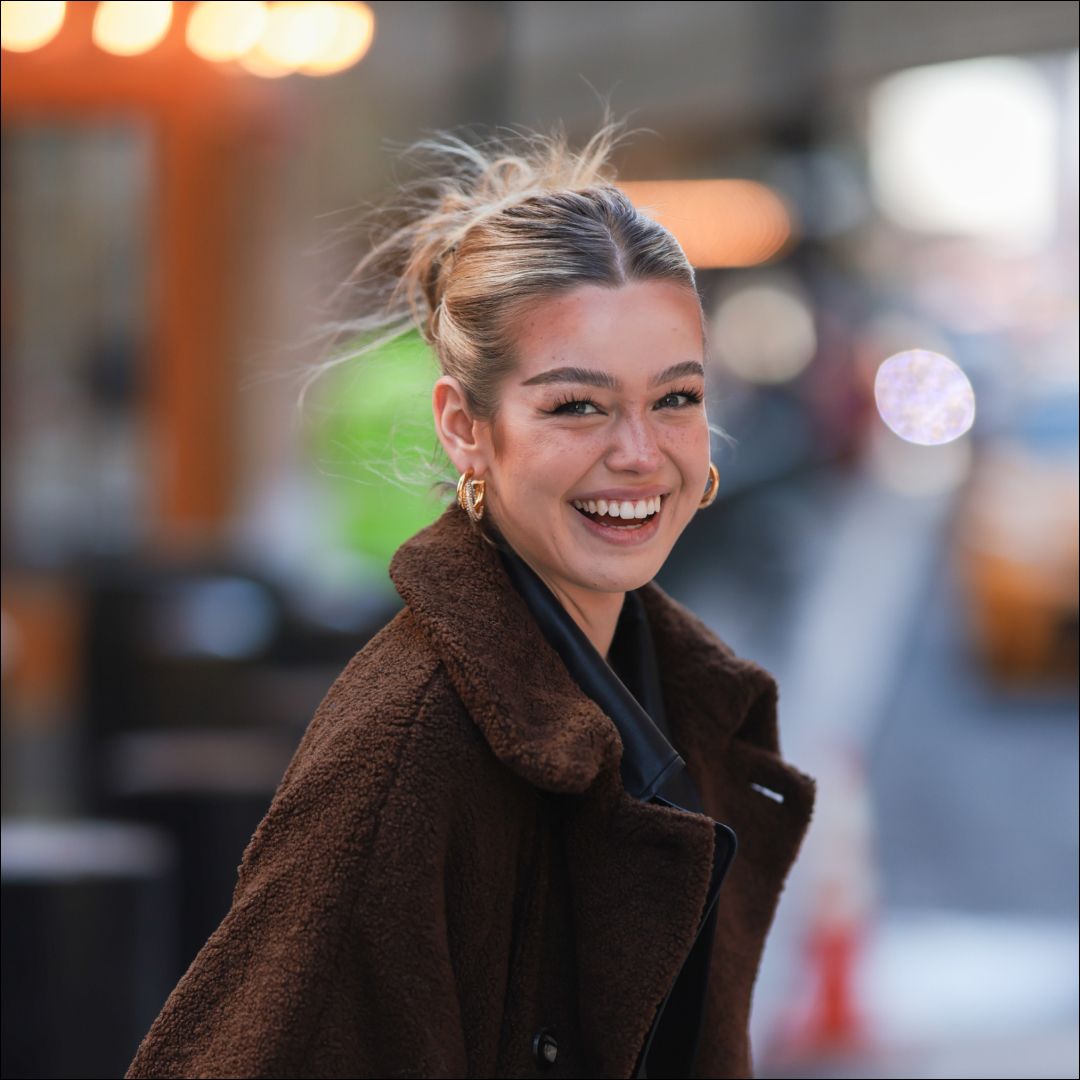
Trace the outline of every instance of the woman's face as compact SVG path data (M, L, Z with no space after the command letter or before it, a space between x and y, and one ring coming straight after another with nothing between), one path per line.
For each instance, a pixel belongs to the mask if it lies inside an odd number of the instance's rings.
M612 288L586 285L536 303L520 322L518 369L504 383L494 428L476 434L483 452L475 474L486 481L485 510L512 546L560 596L583 599L582 589L622 593L653 579L698 507L709 477L710 437L704 402L704 348L698 299L687 288L655 280ZM585 517L581 503L595 512Z

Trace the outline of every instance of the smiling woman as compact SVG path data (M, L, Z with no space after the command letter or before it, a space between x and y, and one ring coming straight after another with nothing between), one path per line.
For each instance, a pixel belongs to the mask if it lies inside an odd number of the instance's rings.
M475 478L484 481L491 526L533 567L603 656L608 653L626 592L653 579L696 510L709 480L710 431L704 409L704 340L698 296L679 278L624 279L605 284L586 282L537 300L520 312L513 344L517 367L503 382L496 416L482 422L473 416L460 378L445 375L435 383L434 410L441 442L462 472L471 467ZM662 499L651 514L645 500ZM572 355L574 367L558 363Z
M365 347L329 362L350 361L416 322L439 363L431 394L435 435L457 474L457 500L395 552L389 572L406 606L352 659L321 703L241 864L229 914L189 967L141 1045L127 1076L750 1077L749 1015L753 984L780 893L811 819L816 782L779 757L775 680L732 649L652 580L695 513L714 502L718 486L705 407L705 328L693 270L672 234L638 211L605 174L618 126L608 123L576 154L559 134L474 146L448 134L420 142L438 166L425 187L408 187L397 222L360 263L352 278L387 290L383 308L352 323Z

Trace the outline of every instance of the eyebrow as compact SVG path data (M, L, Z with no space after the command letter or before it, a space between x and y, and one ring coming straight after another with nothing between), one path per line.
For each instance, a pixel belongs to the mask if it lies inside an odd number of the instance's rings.
M521 382L523 386L563 383L577 383L620 392L622 388L621 381L606 371L573 366L563 366L546 371ZM677 378L696 376L704 378L705 372L702 363L698 361L688 360L672 365L662 371L651 381L650 386L658 386Z

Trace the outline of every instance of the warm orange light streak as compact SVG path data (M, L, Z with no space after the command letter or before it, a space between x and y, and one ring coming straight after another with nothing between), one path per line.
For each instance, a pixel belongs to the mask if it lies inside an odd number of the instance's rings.
M742 267L761 264L777 256L791 240L794 230L791 214L782 199L769 188L755 181L738 179L701 180L630 181L618 184L634 204L670 230L679 241L692 265L699 268Z

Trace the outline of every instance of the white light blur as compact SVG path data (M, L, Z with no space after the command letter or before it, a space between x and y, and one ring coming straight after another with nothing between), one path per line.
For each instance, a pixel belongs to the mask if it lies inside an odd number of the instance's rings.
M1066 147L1067 179L1071 188L1075 188L1080 180L1080 49L1072 53L1069 61L1067 78L1066 107L1063 113L1063 121Z
M191 11L186 27L186 41L189 48L197 55L209 61L220 62L234 59L253 47L262 33L267 19L266 5L258 0L200 0Z
M712 333L713 354L716 360L731 372L747 382L773 384L789 381L805 369L815 354L817 343L813 312L799 290L776 282L744 287L730 294L720 302L713 318Z
M970 382L960 367L942 354L922 349L913 349L895 354L884 361L877 370L874 383L875 402L880 416L888 427L906 441L920 445L935 446L952 441L967 432L974 422L975 408L974 392Z
M1075 962L1078 940L1075 921L1023 915L924 909L888 913L867 942L861 986L864 1015L874 1030L888 1030L898 1046L934 1047L935 1076L974 1075L973 1058L994 1062L989 1069L996 1076L1065 1076L1075 1071L1076 1046L1070 1018L1075 1015L1077 990ZM1061 1017L1060 1034L1054 1019Z
M104 51L115 55L130 56L148 52L163 40L171 24L173 4L168 0L104 0L97 5L94 15L92 37L95 44Z
M296 69L316 55L332 41L336 21L332 3L314 2L276 2L270 9L267 22L260 41L260 48L281 66Z
M314 76L324 76L337 73L355 64L369 50L374 34L375 15L366 3L337 2L332 4L335 26L332 35L312 57L299 68L302 73Z
M0 44L6 50L18 52L30 52L50 42L59 32L65 19L66 3L49 0L5 0L0 6Z
M250 73L267 78L276 78L298 72L311 76L323 76L337 73L356 63L369 49L374 33L374 14L365 3L336 0L311 0L307 2L281 1L268 6L265 24L257 41L237 58L238 63Z
M236 63L249 73L262 78L279 78L296 73L296 67L281 64L264 51L260 40L252 48L237 57Z
M1054 98L1034 66L1017 58L991 57L927 66L898 73L886 79L870 94L868 136L870 168L876 200L885 213L903 227L936 233L974 235L1029 248L1049 240L1055 225L1056 143Z

